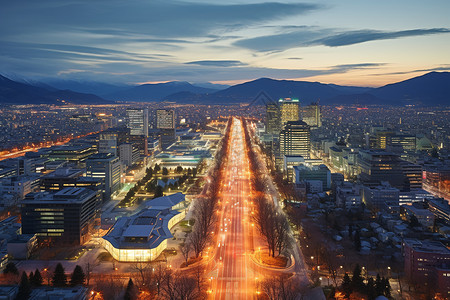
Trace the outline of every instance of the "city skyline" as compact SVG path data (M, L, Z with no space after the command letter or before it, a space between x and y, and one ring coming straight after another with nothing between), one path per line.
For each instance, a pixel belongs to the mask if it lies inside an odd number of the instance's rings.
M435 1L431 6L419 1L398 1L394 3L386 1L371 3L328 1L303 2L289 1L278 2L238 1L220 5L211 1L129 2L125 5L118 1L111 1L107 4L76 1L63 3L47 0L37 2L5 4L1 20L0 73L34 80L67 79L131 84L180 80L197 83L208 82L232 84L263 77L282 79L306 80L348 85L377 86L417 76L433 70L440 71L450 70L448 47L450 43L450 25L446 14L450 5L447 1Z

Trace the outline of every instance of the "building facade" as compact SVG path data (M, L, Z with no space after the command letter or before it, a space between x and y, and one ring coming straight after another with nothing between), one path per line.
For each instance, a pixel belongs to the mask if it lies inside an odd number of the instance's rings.
M49 192L41 192L28 194L24 200L21 208L22 222L22 232L25 234L35 234L40 238L59 239L69 243L81 244L88 241L91 228L92 228L94 219L98 211L100 199L97 192L84 188L69 187L55 193Z

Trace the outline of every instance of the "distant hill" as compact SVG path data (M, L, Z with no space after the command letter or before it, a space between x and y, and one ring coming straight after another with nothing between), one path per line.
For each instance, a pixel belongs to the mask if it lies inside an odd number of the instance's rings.
M417 104L427 106L450 105L450 72L432 72L427 74L399 82L376 88L345 86L316 82L285 80L276 80L268 78L262 78L236 85L220 90L223 86L211 84L202 84L203 87L184 82L177 81L157 84L147 84L131 87L118 86L101 83L66 81L50 86L45 83L22 83L10 80L0 75L0 103L55 103L56 99L70 100L75 103L101 103L106 100L92 94L102 95L104 99L128 101L172 101L180 103L219 104L242 103L251 102L262 90L274 100L287 97L298 98L303 105L318 101L324 105L334 104L387 105L394 105ZM58 87L71 87L79 91L88 91L88 94L75 92L68 90L61 91ZM108 90L113 92L103 93Z
M324 84L317 82L298 81L286 80L276 80L267 78L263 78L229 87L229 88L206 95L199 95L194 93L174 94L167 97L168 100L184 103L220 103L224 104L228 103L251 102L262 90L275 100L281 98L290 97L299 98L302 104L306 104L320 100L320 104L349 104L372 105L378 104L383 105L396 105L415 104L427 106L433 106L450 105L450 72L432 72L427 74L396 83L377 88L342 86L331 84Z
M99 96L104 97L112 93L131 88L132 86L125 84L112 84L100 82L90 81L65 80L64 80L49 80L44 83L36 84L32 85L40 86L44 84L61 90L70 90L82 93L95 94Z
M217 89L206 88L193 85L187 82L177 81L172 82L153 84L145 84L126 89L105 95L106 98L114 100L131 101L151 101L170 100L165 98L170 95L175 94L182 92L186 92L194 94L205 94L212 93L217 91Z
M94 104L111 103L95 95L80 93L69 90L59 90L51 88L46 88L32 85L11 80L1 75L0 76L0 103L7 104L61 104L63 99L66 102L78 104Z
M394 102L400 104L419 104L429 106L450 105L450 72L433 72L396 83L386 85L369 92L376 97L384 100L388 102Z

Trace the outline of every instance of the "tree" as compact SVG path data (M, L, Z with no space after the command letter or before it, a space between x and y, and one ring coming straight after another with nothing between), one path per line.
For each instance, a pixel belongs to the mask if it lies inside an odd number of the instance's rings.
M376 300L374 299L378 296L376 294L375 283L372 277L370 277L367 282L366 289L366 293L368 297L369 300Z
M29 281L28 277L25 271L22 273L21 280L19 286L18 293L16 297L16 299L20 300L24 299L22 300L28 299L31 293L31 285Z
M377 296L385 294L384 293L384 288L382 280L379 274L377 274L375 282L375 288L376 294Z
M177 173L179 174L183 172L183 167L181 166L177 166L176 170L176 174Z
M169 173L168 169L165 167L163 167L162 171L162 175L168 175Z
M3 271L4 274L8 274L19 275L19 272L16 266L13 262L8 262L8 263Z
M155 174L156 173L160 171L161 169L161 167L157 164L155 164L154 169Z
M365 288L364 281L364 280L361 275L361 268L358 263L354 268L353 272L352 281L351 279L352 289L359 292L364 292L364 286Z
M193 168L192 172L192 176L195 178L197 174L197 168Z
M342 290L347 298L349 298L351 293L352 293L352 284L349 276L348 273L345 273L341 286Z
M137 293L136 288L131 278L130 278L128 282L124 297L124 300L133 300L137 298Z
M62 263L58 263L55 269L52 281L53 286L60 287L65 287L67 284L67 279L64 268L63 267L61 264Z
M28 278L30 284L32 284L33 278L34 280L34 275L32 271L31 271Z
M162 186L158 185L157 185L155 190L154 197L155 198L161 197L164 196L163 190Z
M39 270L39 269L36 268L32 280L30 277L30 281L32 285L37 287L42 286L43 282L43 279Z
M188 264L187 264L189 257L189 256L191 249L191 244L189 240L190 239L186 239L185 243L181 244L179 247L181 253L185 261L187 267Z
M383 294L388 298L392 297L391 296L391 291L392 289L390 285L389 280L390 279L386 278L383 277L381 281L382 281L382 284L384 288Z
M82 285L84 284L85 278L86 277L84 272L81 266L77 265L76 266L74 269L73 273L72 273L70 282L71 286Z

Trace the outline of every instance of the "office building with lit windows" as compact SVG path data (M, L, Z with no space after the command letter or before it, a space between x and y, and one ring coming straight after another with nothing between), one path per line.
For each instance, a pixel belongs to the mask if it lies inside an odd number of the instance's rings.
M176 142L176 135L175 110L159 109L156 112L156 121L157 127L160 131L160 143L162 150L165 150L174 143Z
M40 178L40 191L58 191L63 189L67 187L81 187L90 189L97 192L101 195L103 183L103 179L99 178L87 177L83 176L84 171L82 169L64 168L60 168L45 175Z
M270 134L274 134L278 135L281 130L281 116L280 107L274 102L266 104L266 113L265 117L266 133Z
M102 190L104 199L109 199L113 193L119 190L121 185L121 164L119 160L119 157L115 156L110 153L100 153L93 155L86 160L86 177L98 178L103 179L103 185Z
M101 153L110 153L116 156L118 155L118 134L113 132L102 132L99 137L99 141L98 152Z
M310 127L305 122L301 121L289 121L279 135L280 151L280 156L288 155L301 156L305 159L310 159Z
M149 125L148 116L148 110L147 108L143 108L137 109L128 108L126 111L127 115L127 126L130 130L130 134L133 135L142 135L146 137L148 137L148 129Z
M57 239L69 243L82 244L89 240L89 233L92 228L94 219L98 211L100 199L95 191L84 188L69 187L57 192L41 192L28 194L22 203L21 213L22 219L22 234L35 234L40 238Z
M281 126L284 126L287 122L292 121L297 121L300 119L299 116L299 109L300 103L298 99L286 98L281 98L283 99L279 99L279 103L281 119Z
M446 299L450 296L450 249L440 242L436 241L422 241L415 239L405 238L403 241L404 267L404 275L414 284L425 285L439 293Z
M311 104L302 108L302 120L310 126L313 127L320 127L322 126L321 115L321 111L320 106L316 103L311 103Z

